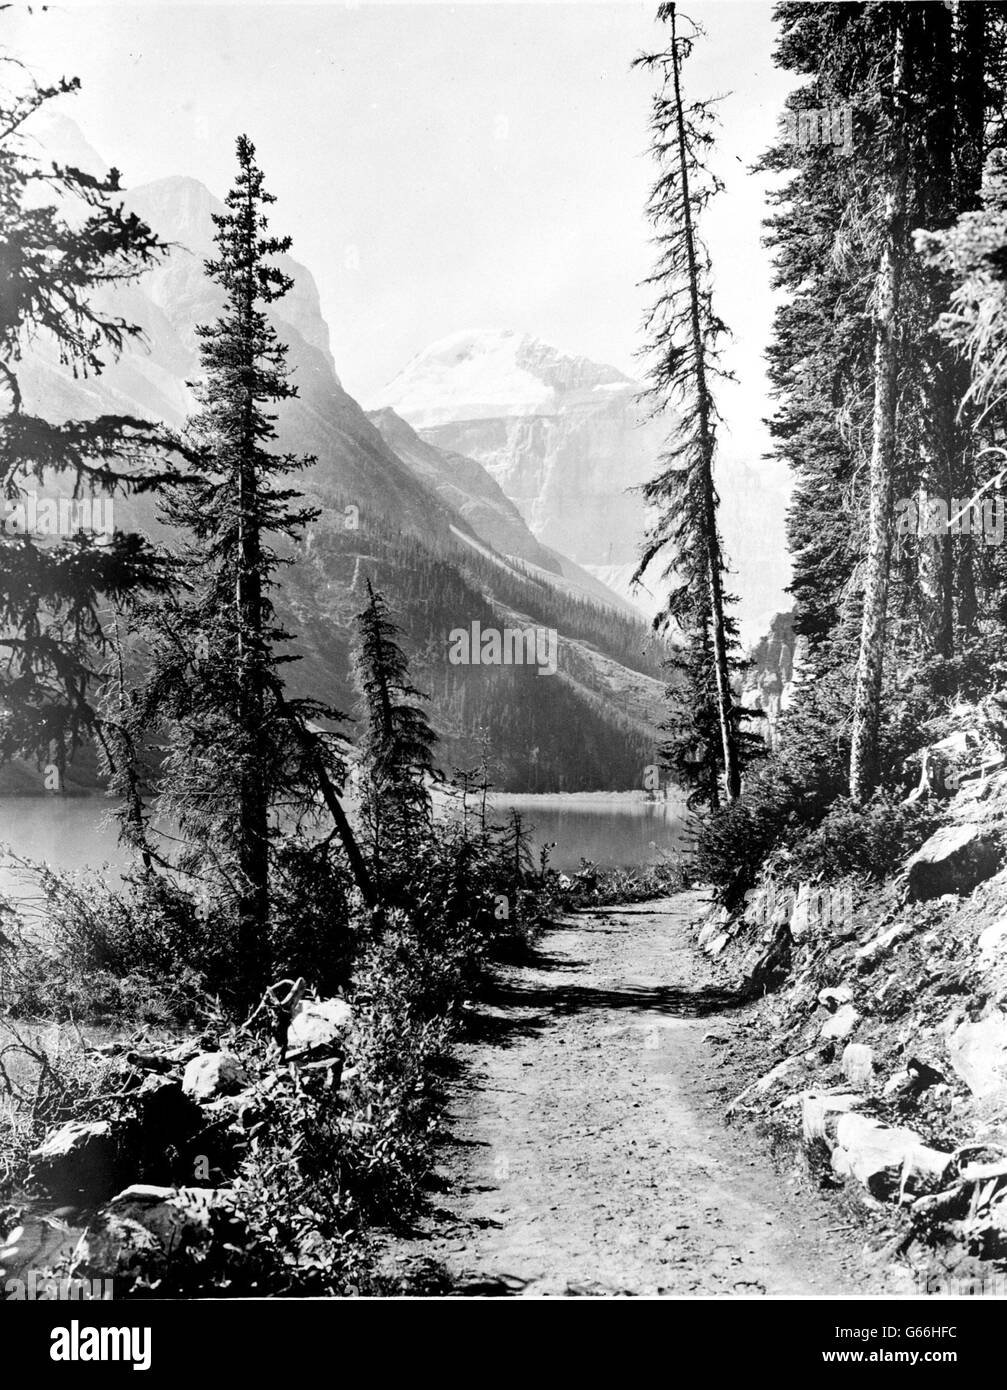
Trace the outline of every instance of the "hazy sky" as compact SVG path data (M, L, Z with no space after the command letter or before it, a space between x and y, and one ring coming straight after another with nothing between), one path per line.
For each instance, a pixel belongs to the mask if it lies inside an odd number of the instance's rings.
M633 373L651 252L642 211L651 170L646 151L650 74L630 66L638 51L661 41L653 2L504 4L250 3L184 5L146 0L138 4L50 4L48 13L3 23L12 46L46 78L62 72L79 75L84 90L64 106L93 146L134 186L172 173L196 176L221 196L232 181L234 135L246 131L255 143L276 203L273 227L294 237L293 252L316 276L343 385L363 402L416 352L437 338L462 328L514 327ZM765 447L763 357L771 309L766 252L759 246L763 186L746 169L768 143L791 80L772 68L770 5L762 0L697 0L685 8L707 31L685 73L693 95L725 94L717 168L728 185L704 226L716 266L717 307L736 335L729 359L743 383L722 397L730 431L726 451L755 463Z

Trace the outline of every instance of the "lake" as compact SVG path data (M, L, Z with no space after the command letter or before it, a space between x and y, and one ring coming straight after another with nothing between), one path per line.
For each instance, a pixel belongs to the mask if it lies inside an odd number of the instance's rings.
M575 870L583 857L603 867L639 867L660 862L681 844L683 808L680 802L650 802L638 793L547 795L496 795L491 798L491 818L503 824L512 808L520 812L531 832L536 855L543 843L555 843L550 856L550 865L561 871ZM108 818L114 803L103 798L0 797L0 894L23 900L32 896L31 885L11 861L10 852L66 870L97 869L107 863L114 874L128 861L117 845L117 825Z
M106 861L115 873L127 864L127 858L117 846L118 825L108 819L115 803L102 797L61 798L63 797L0 797L0 895L18 899L25 915L31 915L34 892L31 882L11 860L11 855L45 863L63 870L99 869Z
M637 868L659 863L681 846L684 809L680 802L651 802L636 793L592 794L522 795L499 795L492 797L493 819L503 824L512 809L518 811L531 831L536 854L543 844L554 844L548 863L559 871L576 870L584 858L604 868Z

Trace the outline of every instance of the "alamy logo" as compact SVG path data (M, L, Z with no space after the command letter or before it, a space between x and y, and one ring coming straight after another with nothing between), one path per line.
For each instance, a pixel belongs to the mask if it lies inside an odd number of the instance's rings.
M802 885L797 892L790 888L778 889L770 882L763 887L752 891L746 896L745 919L763 927L787 920L796 934L823 929L831 926L843 928L852 924L853 916L852 888L849 884L838 887L818 888Z
M113 501L111 497L91 497L47 496L32 492L15 499L6 498L3 531L8 536L23 535L41 537L55 536L70 538L81 532L109 539L114 531Z
M839 107L818 109L788 110L781 119L784 140L802 150L818 146L827 146L838 149L845 155L853 153L853 108L849 104Z
M147 1371L151 1364L151 1329L147 1327L80 1326L79 1320L73 1319L67 1327L55 1327L51 1334L50 1358L54 1361L88 1362L99 1361L132 1362L134 1370Z
M475 620L468 629L456 628L449 633L448 661L453 665L537 665L539 675L554 675L558 668L558 635L556 629L539 627L498 629L491 627L484 628Z
M1007 474L1005 468L984 483L972 497L965 499L952 497L949 504L942 496L930 497L925 488L921 487L916 497L899 499L894 505L895 547L900 554L903 539L908 536L920 537L945 535L982 537L988 546L1001 545L1007 532L1007 522L1003 495L998 491L990 493L990 489L996 489ZM1007 449L995 445L979 450L976 460L992 454L1007 458Z
M970 499L951 498L950 505L944 497L931 497L922 489L917 497L899 499L895 504L894 514L896 539L946 535L969 535L982 538L987 546L1002 545L1007 529L1003 494L999 492L981 499L978 495Z
M113 1299L114 1280L110 1279L99 1279L87 1280L74 1277L55 1278L43 1275L41 1278L35 1270L29 1270L24 1278L12 1278L4 1281L4 1297L11 1301L109 1301Z

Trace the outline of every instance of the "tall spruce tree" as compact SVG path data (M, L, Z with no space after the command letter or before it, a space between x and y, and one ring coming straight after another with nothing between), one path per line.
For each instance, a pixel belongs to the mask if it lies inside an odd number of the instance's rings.
M270 236L264 210L275 198L265 190L252 143L243 135L237 141L238 173L223 214L214 214L216 258L207 262L206 272L223 290L223 309L215 323L198 328L204 377L196 388L200 408L187 433L200 465L167 494L163 518L188 536L178 556L179 588L172 602L150 605L144 616L151 663L142 713L161 728L163 761L152 783L159 811L176 822L186 846L179 866L198 877L214 899L229 904L234 923L238 994L247 1003L259 997L270 966L270 872L285 820L314 814L319 794L331 811L364 898L373 903L368 876L338 799L345 769L338 732L325 732L318 721L338 725L343 716L316 700L290 698L284 690L283 669L293 659L271 598L280 565L292 562L294 547L315 511L301 505L301 493L283 482L314 460L278 451L275 406L297 394L286 367L286 350L266 312L293 284L274 259L288 250L291 239Z
M654 625L659 628L675 625L682 645L669 664L678 678L669 687L673 709L665 758L697 785L696 798L718 805L721 773L726 800L735 800L741 789L740 709L735 704L731 683L736 666L737 628L729 612L714 473L718 416L710 381L721 373L717 343L726 328L712 308L709 256L698 235L697 221L707 202L721 187L702 161L711 140L711 103L684 101L681 68L693 48L693 38L678 33L675 3L660 5L658 16L671 30L666 49L637 60L661 77L651 114L652 153L659 168L646 211L654 228L659 260L647 283L658 292L645 324L652 359L648 393L656 411L676 408L680 418L657 475L643 487L643 496L658 512L646 536L635 578L639 579L659 554L668 560L662 576L673 584Z

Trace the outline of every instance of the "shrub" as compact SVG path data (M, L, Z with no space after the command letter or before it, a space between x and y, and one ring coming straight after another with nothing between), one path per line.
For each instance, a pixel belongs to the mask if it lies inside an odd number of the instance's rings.
M882 879L919 847L931 832L938 820L934 810L918 803L906 806L879 792L866 806L857 806L846 798L840 798L831 806L817 827L790 850L789 867L795 880L831 879L853 874Z
M29 1151L41 1142L48 1130L70 1120L95 1117L95 1103L111 1089L114 1067L108 1060L86 1051L79 1031L73 1038L62 1028L46 1039L38 1030L21 1029L4 1018L0 1022L0 1168L4 1173L2 1192L8 1197L23 1177Z
M687 889L692 881L692 866L684 857L677 855L662 863L637 869L601 869L590 861L582 858L580 867L573 875L559 874L550 877L559 907L567 911L585 907L651 900Z
M167 1025L200 1019L213 1009L212 994L229 992L231 975L225 933L219 920L211 914L201 922L193 897L163 876L137 877L112 888L99 874L70 875L37 865L30 866L46 905L41 919L29 936L8 909L6 935L0 949L7 1009L12 1016L98 1021L103 1019L136 1020Z

